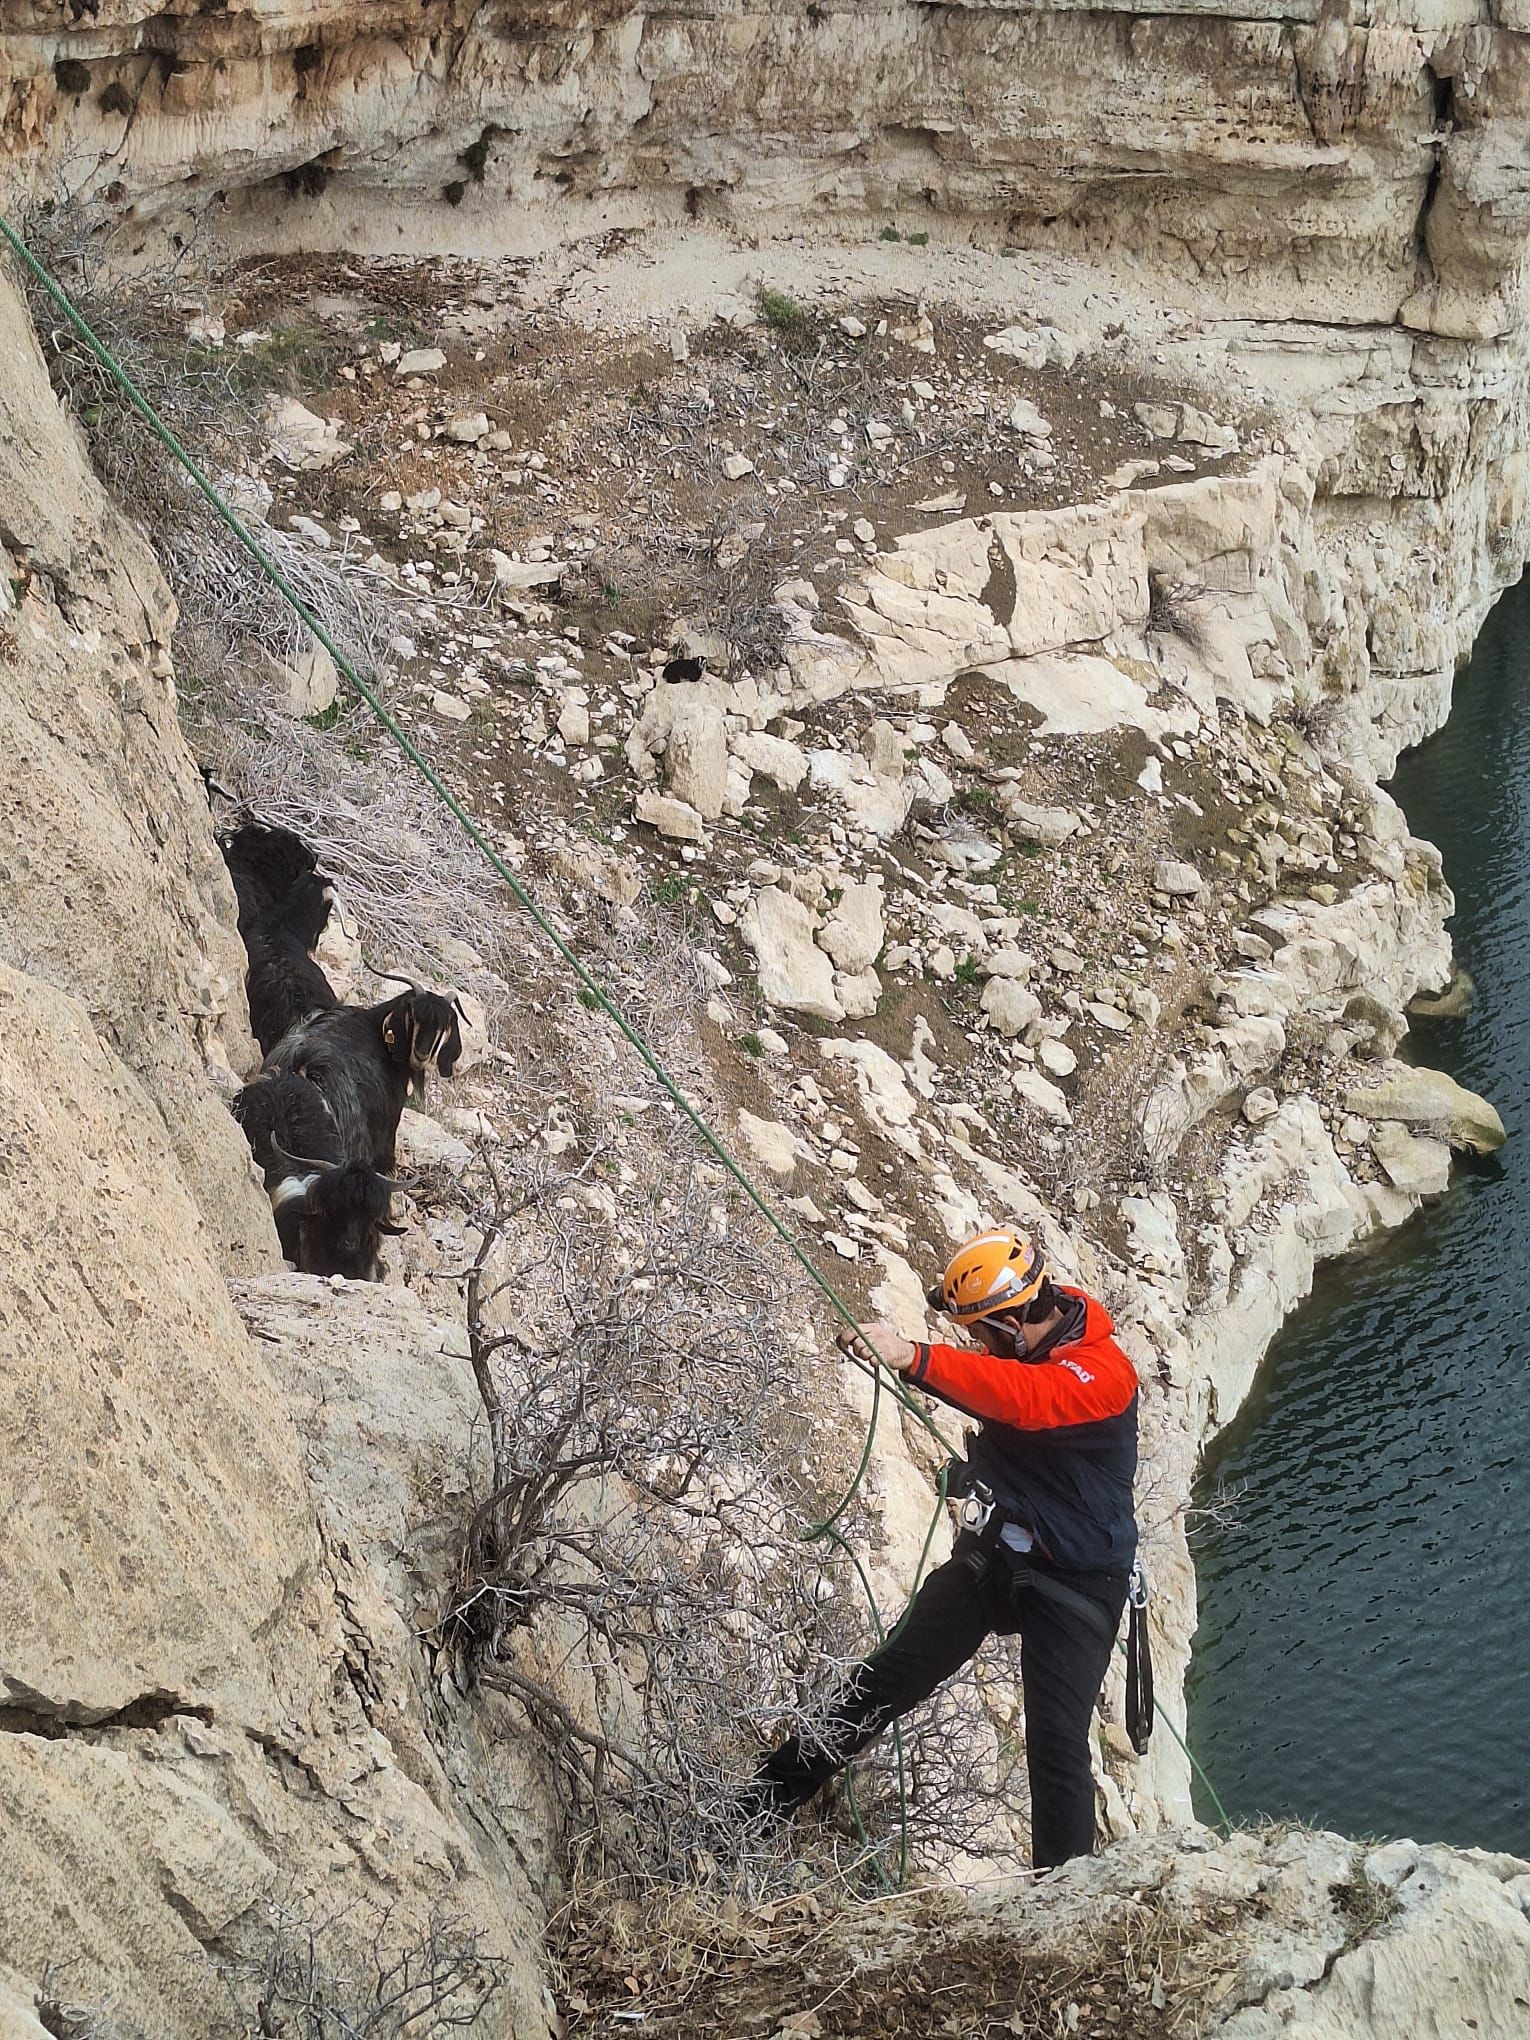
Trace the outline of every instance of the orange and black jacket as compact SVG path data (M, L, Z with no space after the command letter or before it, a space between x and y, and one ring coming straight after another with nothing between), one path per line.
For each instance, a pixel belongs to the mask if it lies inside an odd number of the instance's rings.
M1063 1320L1041 1349L1022 1359L940 1344L919 1346L910 1379L951 1406L982 1421L968 1445L968 1462L976 1478L986 1483L1007 1515L1030 1530L1043 1557L1063 1568L1114 1572L1129 1571L1137 1547L1132 1493L1137 1461L1137 1373L1116 1342L1109 1313L1091 1297L1058 1285L1064 1304Z

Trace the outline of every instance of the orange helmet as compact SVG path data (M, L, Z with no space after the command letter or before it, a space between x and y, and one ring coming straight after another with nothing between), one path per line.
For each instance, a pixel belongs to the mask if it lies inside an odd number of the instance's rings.
M939 1288L939 1307L955 1321L966 1326L1002 1312L1021 1309L1036 1298L1048 1276L1042 1249L1022 1233L1008 1230L993 1230L977 1235L960 1247L947 1264Z

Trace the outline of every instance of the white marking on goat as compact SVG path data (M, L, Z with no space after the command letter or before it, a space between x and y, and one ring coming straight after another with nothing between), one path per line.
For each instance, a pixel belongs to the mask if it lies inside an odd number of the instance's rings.
M281 1180L269 1193L271 1207L274 1213L288 1204L305 1200L310 1190L319 1179L319 1172L315 1171L301 1176L290 1176Z

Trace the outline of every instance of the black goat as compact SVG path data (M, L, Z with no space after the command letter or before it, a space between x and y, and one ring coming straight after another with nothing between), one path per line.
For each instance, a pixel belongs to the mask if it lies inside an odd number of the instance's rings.
M326 884L316 871L300 877L285 896L252 924L245 938L249 961L246 984L252 1029L264 1055L268 1055L294 1026L318 1013L335 1008L338 1002L329 981L311 954L327 922L332 903Z
M346 1156L388 1175L395 1167L397 1132L404 1104L423 1090L425 1072L432 1063L449 1079L463 1050L458 1010L453 1001L411 986L409 991L372 1007L332 1006L294 1025L267 1055L266 1070L301 1075L322 1094Z
M404 1228L390 1222L391 1194L401 1186L363 1164L345 1159L334 1120L320 1091L300 1075L264 1073L239 1093L231 1108L245 1132L264 1179L284 1256L300 1271L323 1276L338 1275L355 1280L379 1280L381 1237L403 1233Z
M317 872L317 856L297 835L285 829L251 822L218 839L234 885L238 904L238 931L248 945L253 928L285 900L299 881Z

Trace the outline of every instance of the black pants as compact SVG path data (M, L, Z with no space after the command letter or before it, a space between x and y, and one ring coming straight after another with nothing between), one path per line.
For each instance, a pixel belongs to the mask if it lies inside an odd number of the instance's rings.
M801 1805L894 1720L926 1699L994 1634L1019 1634L1031 1796L1032 1860L1038 1870L1093 1851L1095 1836L1095 1791L1091 1765L1091 1715L1106 1672L1125 1600L1126 1577L1112 1574L1064 1575L1068 1586L1085 1592L1092 1609L1057 1600L1035 1584L1038 1569L1001 1551L984 1560L964 1537L951 1560L928 1576L902 1626L877 1653L856 1669L814 1733L793 1735L764 1761L756 1783L774 1809L786 1811Z

